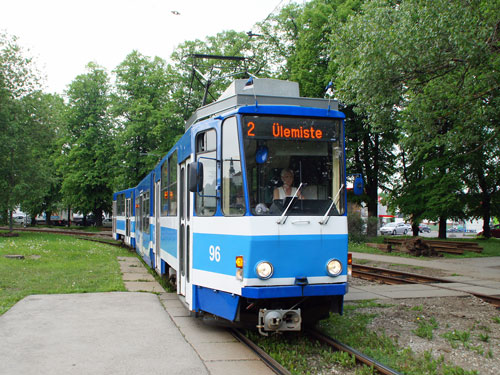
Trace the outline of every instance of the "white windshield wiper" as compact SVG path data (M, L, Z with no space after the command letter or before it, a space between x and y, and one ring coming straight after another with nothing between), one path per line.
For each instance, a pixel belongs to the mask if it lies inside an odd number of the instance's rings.
M289 209L294 201L294 200L296 197L300 192L300 190L304 184L302 183L300 183L300 184L296 191L285 210L281 216L277 221L278 224L283 224L285 223L287 218L286 214Z
M344 184L342 184L340 188L332 202L322 219L319 222L320 225L325 225L328 221L330 216L329 215L331 211L339 197L340 192L343 190L344 186Z

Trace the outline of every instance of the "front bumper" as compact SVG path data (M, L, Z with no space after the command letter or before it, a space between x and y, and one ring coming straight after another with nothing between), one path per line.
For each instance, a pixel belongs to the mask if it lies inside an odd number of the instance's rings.
M306 285L302 286L298 285L284 286L258 287L245 287L241 289L241 296L243 297L257 299L280 298L315 296L328 296L345 295L347 292L347 283L340 283L336 284L326 284Z

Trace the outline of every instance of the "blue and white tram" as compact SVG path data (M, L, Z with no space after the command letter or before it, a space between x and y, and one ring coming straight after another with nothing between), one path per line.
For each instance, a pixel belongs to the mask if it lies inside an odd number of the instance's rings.
M135 230L136 250L158 273L175 277L179 296L191 312L245 326L256 326L260 332L301 330L302 324L311 324L333 312L342 313L344 295L347 291L348 255L345 178L344 115L336 109L336 101L300 97L297 83L265 79L255 80L254 90L244 90L245 80L236 80L218 101L199 109L188 122L186 133L148 176L135 189ZM294 177L291 197L280 192L283 170Z
M135 189L131 188L113 194L113 209L112 224L113 238L117 240L123 239L124 243L132 247L135 247L135 210L134 205Z

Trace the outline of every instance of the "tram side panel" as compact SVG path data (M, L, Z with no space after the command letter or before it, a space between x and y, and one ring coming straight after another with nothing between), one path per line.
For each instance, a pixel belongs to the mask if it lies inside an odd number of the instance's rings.
M127 189L113 194L113 209L112 222L113 238L116 240L123 240L125 244L135 248L135 217L134 194L134 189Z
M154 264L152 254L152 231L154 234L154 227L151 223L153 219L153 205L152 188L153 182L152 173L151 173L143 179L135 189L135 233L136 251L147 264L153 268Z

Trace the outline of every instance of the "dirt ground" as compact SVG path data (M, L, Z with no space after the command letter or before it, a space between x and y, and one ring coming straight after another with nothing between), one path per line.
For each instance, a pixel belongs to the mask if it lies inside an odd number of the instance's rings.
M369 327L375 331L382 332L398 341L401 346L411 348L416 354L431 350L435 359L442 355L447 363L459 366L466 370L474 370L483 375L498 375L500 370L500 322L495 319L500 319L500 312L491 305L475 297L449 297L394 300L394 306L387 308L378 308L360 309L359 311L378 314ZM420 322L437 326L432 331L432 338L419 337L416 332Z

